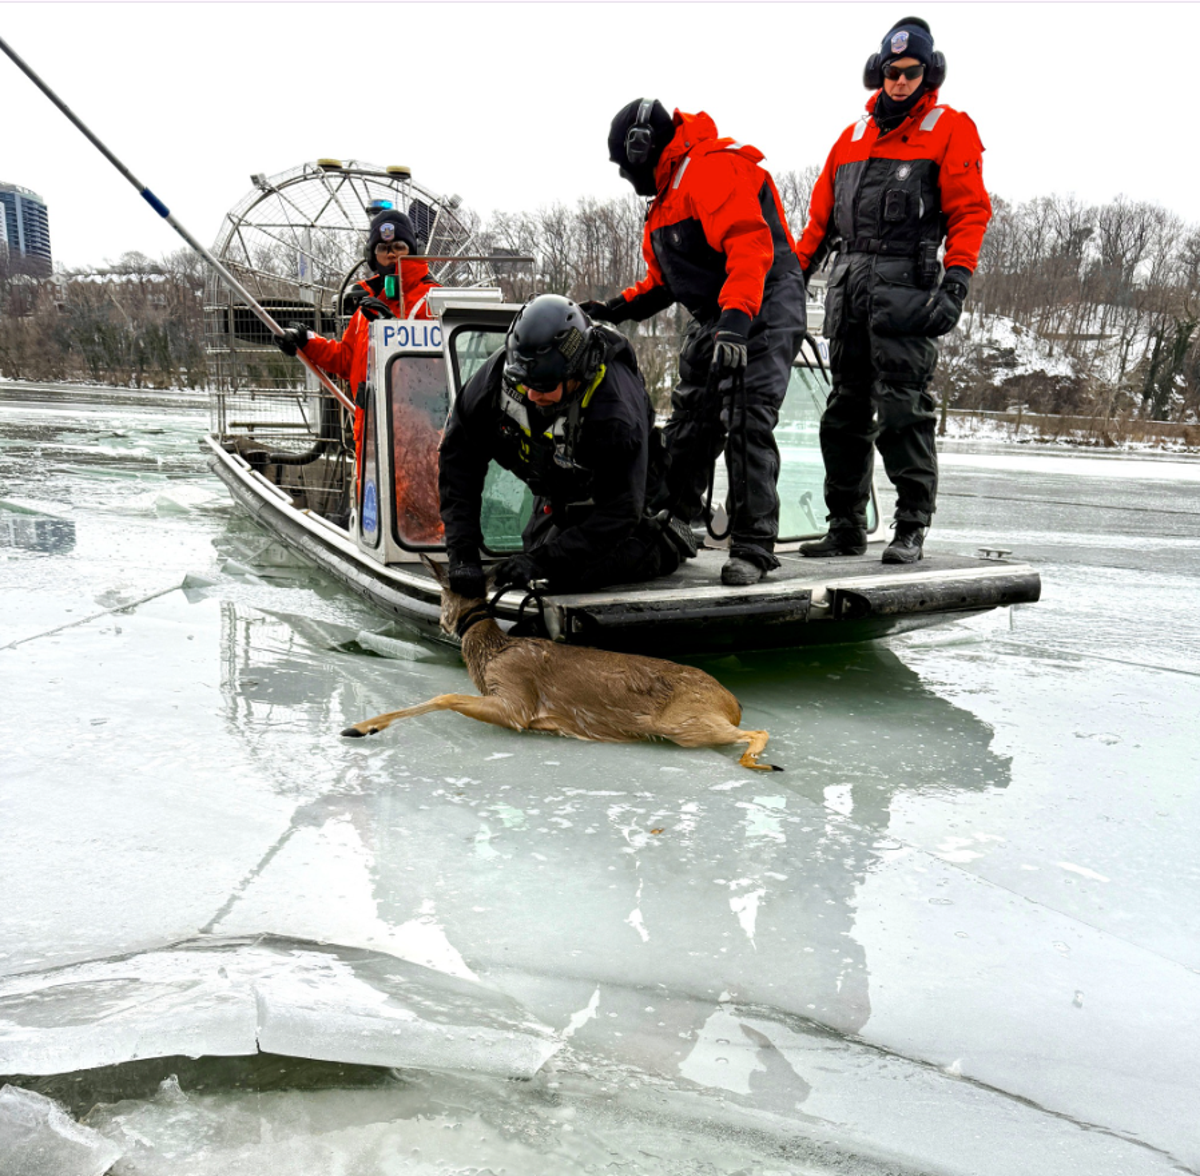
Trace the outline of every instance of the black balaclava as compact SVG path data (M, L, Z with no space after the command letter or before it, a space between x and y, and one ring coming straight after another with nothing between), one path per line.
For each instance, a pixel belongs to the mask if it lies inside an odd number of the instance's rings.
M929 90L928 74L933 58L934 42L930 27L922 18L906 17L895 25L883 39L880 51L880 64L881 68L897 60L908 57L915 58L925 66L926 74L921 83L908 98L900 101L889 98L885 90L881 88L873 110L873 118L882 134L886 134L900 125L917 103Z
M612 120L608 140L610 161L618 164L622 177L629 181L638 195L652 197L658 194L654 176L656 166L663 152L674 137L675 129L673 119L661 102L654 100L648 118L652 134L652 145L648 158L640 163L632 163L627 157L626 142L629 131L636 124L639 106L644 99L637 99L623 107Z

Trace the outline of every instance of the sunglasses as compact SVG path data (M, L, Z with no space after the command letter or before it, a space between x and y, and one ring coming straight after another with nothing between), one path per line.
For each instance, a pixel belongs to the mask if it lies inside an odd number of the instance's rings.
M882 72L886 79L895 81L903 78L910 81L915 81L923 75L925 67L922 63L903 68L893 65L884 66Z
M400 251L406 247L406 243L399 241L393 241L389 242L380 242L375 249L386 252Z

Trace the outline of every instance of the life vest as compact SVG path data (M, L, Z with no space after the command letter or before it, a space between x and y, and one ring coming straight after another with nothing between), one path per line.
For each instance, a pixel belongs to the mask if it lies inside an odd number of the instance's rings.
M535 425L524 389L515 389L502 380L499 392L499 407L503 416L501 430L515 446L521 476L535 494L550 496L553 488L561 484L564 472L577 472L583 485L590 481L590 472L576 462L576 453L587 409L596 390L605 378L607 367L602 363L583 392L574 396L552 420L548 428L543 426L544 416Z

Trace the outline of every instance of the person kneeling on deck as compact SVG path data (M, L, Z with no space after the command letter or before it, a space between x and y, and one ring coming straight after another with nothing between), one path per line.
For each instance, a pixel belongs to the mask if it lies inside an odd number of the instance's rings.
M365 413L362 399L366 390L370 322L380 318L433 318L425 298L430 290L439 286L430 275L428 264L418 256L419 244L409 217L391 208L379 211L371 221L365 249L366 260L373 273L356 284L361 299L340 340L330 340L314 333L301 323L289 322L289 329L275 339L284 354L294 357L298 349L318 368L348 381L356 404L354 427L355 448L361 462L361 440Z
M668 575L697 550L689 529L664 515L649 517L645 505L662 488L666 459L651 404L630 345L618 331L592 323L575 303L560 295L544 294L525 304L510 326L505 346L492 355L455 400L440 448L439 491L452 590L464 596L483 596L481 504L490 459L516 474L535 494L533 513L523 535L523 551L504 559L495 568L495 587L524 587L543 579L551 592L584 591Z

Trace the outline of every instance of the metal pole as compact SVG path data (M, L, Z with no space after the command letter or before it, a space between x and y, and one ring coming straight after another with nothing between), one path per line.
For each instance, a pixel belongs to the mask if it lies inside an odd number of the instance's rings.
M0 48L17 66L84 135L132 185L153 209L172 226L188 245L211 265L226 284L243 299L254 314L276 337L284 335L284 330L226 267L182 226L150 189L142 184L133 174L20 57L1 37ZM355 405L334 383L298 350L296 356L320 381L325 388L350 412L355 412Z

